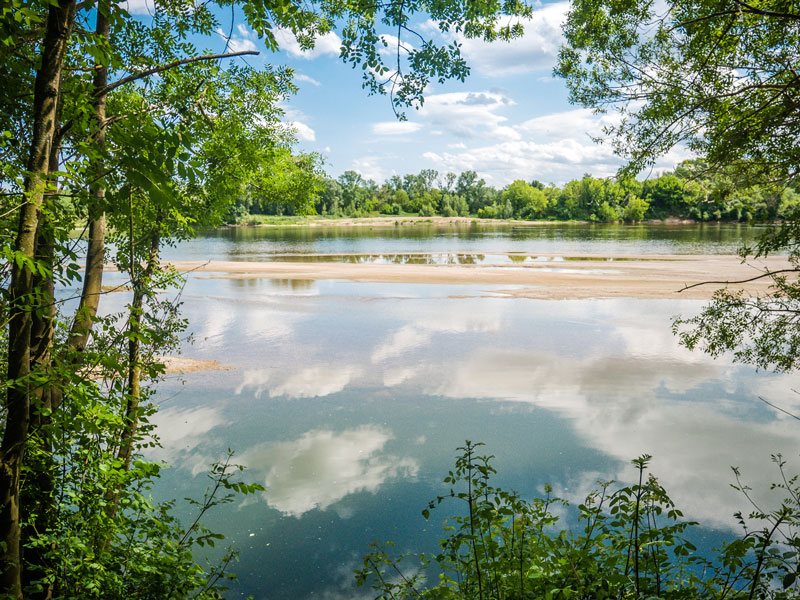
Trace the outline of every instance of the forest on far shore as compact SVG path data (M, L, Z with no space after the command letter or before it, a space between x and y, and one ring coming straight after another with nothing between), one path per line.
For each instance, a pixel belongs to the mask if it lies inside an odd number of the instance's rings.
M560 187L535 180L517 180L501 189L490 186L474 171L441 175L434 169L424 169L418 174L394 175L380 185L354 171L346 171L336 179L321 176L312 188L315 195L313 205L317 215L336 217L362 217L375 215L470 216L481 218L541 220L582 220L596 222L635 222L652 219L678 218L699 221L771 221L792 218L800 204L800 191L797 186L780 189L763 186L749 187L738 186L735 178L717 172L710 176L701 160L682 162L676 169L642 181L634 179L597 178L587 174ZM250 215L293 215L310 209L311 202L288 204L282 199L266 198L255 188L238 200L229 213L229 222L247 223Z

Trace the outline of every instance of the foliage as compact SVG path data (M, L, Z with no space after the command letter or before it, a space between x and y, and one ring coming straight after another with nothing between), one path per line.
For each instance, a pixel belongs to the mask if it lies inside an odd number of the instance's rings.
M605 132L618 154L629 160L626 173L638 173L680 143L702 158L682 164L674 173L645 184L653 216L665 216L681 209L694 219L789 220L785 225L767 233L756 249L742 249L743 258L788 251L790 268L759 275L772 280L772 293L760 299L722 288L696 318L676 319L674 327L684 345L716 355L732 351L734 359L782 371L794 369L800 364L797 319L799 304L796 194L800 160L800 122L796 117L800 99L800 81L794 68L800 46L800 13L795 4L771 0L748 3L739 0L701 1L669 0L664 6L649 2L574 0L564 28L566 44L561 51L556 72L566 79L572 101L601 111L618 111L620 119ZM642 211L629 214L626 206L626 219L638 220Z
M218 44L223 19L240 13L270 51L278 50L277 32L295 37L304 50L337 25L343 31L342 59L363 68L371 91L391 93L394 106L419 105L429 79L463 78L468 71L457 44L439 45L421 37L410 19L434 18L443 28L486 39L509 39L521 34L521 25L496 21L499 16L527 16L530 8L517 0L468 6L454 1L369 4L344 2L222 1L159 0L146 17L131 15L127 4L107 0L11 0L0 7L0 223L0 317L0 354L8 368L0 393L3 434L0 443L0 595L16 598L90 597L216 597L219 571L208 573L191 559L191 545L216 539L192 526L182 534L164 507L152 507L144 493L158 469L141 461L142 449L156 443L146 417L153 411L153 387L164 369L157 355L174 351L185 324L179 315L179 303L162 300L156 291L182 285L176 273L160 267L160 249L228 216L263 206L300 213L310 212L321 185L320 156L293 152L294 134L282 121L280 102L295 90L289 68L233 66L227 60L253 51L231 51L231 39L218 55L197 46ZM104 265L110 259L125 276L126 309L114 316L100 310ZM373 209L371 195L362 199L358 181L343 181L341 209L358 215ZM400 38L417 35L423 46L414 48L399 39L393 74L383 63L387 27ZM253 490L231 480L226 467L214 471L216 489ZM62 301L67 286L82 285L73 315ZM69 230L83 223L83 271ZM199 508L201 514L220 501L215 490ZM388 76L391 89L379 82Z
M517 494L490 485L495 472L489 456L477 455L479 445L467 441L444 483L449 490L431 502L422 514L427 519L441 503L456 502L460 509L444 523L445 536L436 554L391 557L392 544L374 544L355 577L359 585L371 584L378 598L541 599L601 598L800 598L797 580L799 539L793 531L800 519L796 478L787 479L782 458L775 457L782 483L775 485L788 495L781 508L768 514L757 508L747 517L761 527L748 529L742 516L736 515L745 529L743 536L722 545L713 559L701 558L687 537L695 523L682 520L683 516L654 476L646 473L650 457L645 455L633 461L638 479L633 485L616 487L614 482L602 482L577 508L580 530L559 530L557 513L564 512L567 502L552 496L548 485L544 497L527 501ZM740 484L737 472L737 486L749 500L749 489ZM413 557L416 564L406 569L404 563Z
M546 186L535 180L530 183L518 179L502 190L490 186L473 171L441 174L426 168L418 174L391 177L380 185L353 171L347 171L337 179L322 178L313 207L317 214L327 216L354 216L411 214L492 218L583 220L609 222L675 218L702 221L766 221L790 218L800 206L800 194L793 186L782 190L768 186L739 187L728 173L707 174L703 161L685 161L673 171L641 182L628 178L599 179L589 175L566 183L563 187ZM246 214L281 215L303 213L297 206L276 202L258 202L258 192L254 191L248 200L237 200L240 214L231 216L231 221L246 222Z
M732 172L739 186L792 182L798 175L800 126L795 114L800 101L800 84L794 67L800 46L800 16L796 5L776 0L748 3L737 0L704 1L670 0L663 5L645 1L615 0L607 3L594 0L573 0L564 29L565 43L555 72L566 79L571 101L602 111L617 111L621 117L605 131L616 151L631 162L625 170L636 174L678 144L684 144L705 162L706 169Z
M647 201L643 199L635 197L630 197L624 209L623 214L625 220L628 221L635 222L642 221L650 204Z
M759 368L779 371L792 371L800 366L800 283L797 278L800 267L800 222L793 220L776 227L759 240L755 247L745 247L740 250L743 259L751 255L758 257L788 250L788 265L786 269L775 271L765 270L751 279L770 278L772 283L770 293L760 297L723 288L716 291L711 302L694 317L676 318L673 323L673 331L684 345L691 349L699 349L716 357L727 352L731 352L734 360L752 364ZM720 284L726 282L710 282Z

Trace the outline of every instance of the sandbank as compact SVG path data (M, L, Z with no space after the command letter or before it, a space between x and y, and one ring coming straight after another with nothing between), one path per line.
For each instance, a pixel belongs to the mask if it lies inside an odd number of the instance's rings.
M156 357L160 361L165 365L165 374L175 374L192 373L201 371L222 370L229 370L231 367L224 365L218 361L214 360L203 360L184 357L166 356Z
M171 263L177 269L203 278L253 279L254 278L314 280L313 279L340 279L358 282L478 285L485 286L485 291L523 298L559 300L559 299L617 298L709 299L717 288L726 287L726 282L737 282L762 275L767 270L774 271L791 267L785 256L743 262L737 255L569 255L536 254L537 261L522 264L356 264L342 262L245 262L245 261L180 261ZM771 278L758 279L747 283L728 283L727 288L744 290L748 295L763 295L770 291ZM710 282L704 285L689 287L699 283Z

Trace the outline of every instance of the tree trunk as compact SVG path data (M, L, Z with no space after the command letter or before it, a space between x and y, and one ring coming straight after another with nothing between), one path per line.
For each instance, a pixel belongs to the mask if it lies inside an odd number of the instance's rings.
M27 167L28 175L24 183L25 203L20 210L19 224L15 247L18 258L13 264L10 291L9 322L8 385L6 405L6 422L0 449L0 592L12 598L22 598L21 573L19 484L25 445L28 434L30 414L31 386L29 379L31 354L32 305L36 296L34 277L31 266L35 258L35 242L39 211L48 182L50 150L54 135L61 75L65 53L75 13L75 0L60 0L49 7L46 31L41 50L41 66L37 72L34 90L32 139Z
M159 263L160 236L155 230L151 235L147 263L143 271L137 274L137 263L134 250L133 198L131 190L129 235L130 251L129 261L130 277L133 288L133 297L130 309L128 331L129 335L128 350L128 375L126 401L123 424L123 428L120 434L117 456L121 463L123 471L129 471L132 459L135 438L139 423L139 407L141 395L141 344L139 338L143 305L149 286L149 280ZM117 514L122 489L116 487L110 495L110 502L107 513L112 516Z
M104 164L103 158L96 158L90 168L95 180L90 185L89 214L89 233L86 260L80 304L71 328L69 341L72 347L79 351L83 351L87 344L93 322L97 312L102 285L106 230ZM106 109L108 77L108 65L98 65L93 80L94 100L93 104L95 125L92 138L101 154L105 151L106 127ZM110 30L109 21L111 7L110 0L99 0L97 10L96 35L107 44Z

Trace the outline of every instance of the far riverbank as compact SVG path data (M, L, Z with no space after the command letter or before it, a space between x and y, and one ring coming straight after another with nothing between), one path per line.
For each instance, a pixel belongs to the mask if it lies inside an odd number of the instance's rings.
M249 218L259 222L244 222L225 225L229 227L388 227L430 224L440 226L491 225L530 226L541 225L582 225L593 224L589 221L574 220L568 221L544 220L491 219L472 217L448 217L438 216L428 217L411 215L407 216L343 217L328 217L316 215L306 216L281 216L251 215ZM626 225L634 226L643 224L654 225L677 225L696 224L695 220L670 218L663 220L651 220ZM600 226L615 225L622 225L622 223L595 223Z

